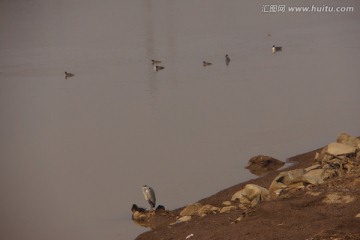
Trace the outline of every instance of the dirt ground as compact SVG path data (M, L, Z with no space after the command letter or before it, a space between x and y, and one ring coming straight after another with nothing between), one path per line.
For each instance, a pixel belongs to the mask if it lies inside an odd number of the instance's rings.
M324 184L296 192L286 199L280 199L262 202L246 213L242 210L235 210L228 213L220 213L208 215L204 217L193 216L190 221L169 226L169 223L174 222L181 209L174 210L165 216L157 213L151 220L151 225L153 229L138 236L136 240L167 240L188 239L225 240L241 239L254 240L305 239L310 240L333 239L360 239L360 169L358 168L343 177L336 177L329 180ZM273 179L279 174L278 170L260 178L232 186L198 202L221 207L223 201L230 200L232 195L243 188L246 184L251 183L268 188ZM288 160L296 164L287 169L303 168L312 165L316 150L311 152L299 155ZM239 216L245 216L241 222L233 223Z

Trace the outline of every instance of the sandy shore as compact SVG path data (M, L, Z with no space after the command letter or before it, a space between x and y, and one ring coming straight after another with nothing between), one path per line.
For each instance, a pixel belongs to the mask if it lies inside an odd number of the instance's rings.
M169 222L174 222L182 208L171 211L169 216L156 216L152 218L152 230L138 236L136 240L169 239L183 239L192 234L188 239L252 239L256 240L267 239L360 239L360 217L355 216L360 213L360 168L345 176L332 178L325 183L307 190L301 190L288 198L262 202L258 205L241 221L234 224L232 220L237 218L243 214L243 210L235 210L228 213L208 215L204 217L193 217L191 221L169 226ZM229 200L233 194L241 189L247 184L251 183L267 188L280 171L270 172L265 176L230 187L199 201L203 204L210 204L214 206L221 206L223 201ZM313 162L315 154L319 149L292 157L287 161L294 163L288 170L309 167ZM328 204L323 200L330 194L336 196L349 196L353 201L338 200Z

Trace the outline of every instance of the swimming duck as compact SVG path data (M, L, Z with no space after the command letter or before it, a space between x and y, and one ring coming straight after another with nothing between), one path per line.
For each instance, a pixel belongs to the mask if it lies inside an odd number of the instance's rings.
M203 62L203 66L205 67L211 65L212 65L212 63L204 61Z
M161 61L152 59L151 61L152 65L158 64L162 62Z
M166 67L155 65L154 67L154 71L156 71L156 72L160 70L162 70Z
M231 60L230 59L228 54L226 54L225 58L225 62L227 66L228 66Z
M70 72L65 71L65 79L75 76L74 75L73 73L68 73Z
M281 46L277 46L273 45L272 48L272 52L275 53L279 51L282 51L282 47Z

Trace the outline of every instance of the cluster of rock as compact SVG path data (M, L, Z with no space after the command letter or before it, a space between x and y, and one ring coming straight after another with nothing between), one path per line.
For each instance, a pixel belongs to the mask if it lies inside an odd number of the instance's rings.
M246 168L253 174L260 176L267 172L276 170L280 168L285 164L284 162L269 156L261 155L257 155L259 156L255 156L250 159Z
M186 206L180 213L178 218L175 223L172 223L171 225L191 220L192 216L198 216L203 217L210 214L223 213L228 213L231 211L240 209L246 212L253 207L257 205L260 201L269 200L269 191L265 188L258 186L254 184L247 184L244 189L240 190L232 196L231 201L224 201L221 207L218 207L207 204L196 203ZM237 222L241 220L244 216L241 216L233 222Z
M205 204L207 205L203 205L199 203L195 203L187 206L182 210L177 218L176 222L170 224L172 225L183 222L190 221L193 215L194 216L195 215L203 217L209 214L213 214L219 211L219 208L211 205Z
M154 210L148 210L144 208L140 207L139 207L135 204L133 204L131 209L132 213L132 217L133 221L141 226L146 227L151 227L150 219L157 214L160 215L168 215L169 213L169 211L165 209L165 207L161 205L160 205Z
M328 179L337 176L342 176L351 171L351 169L360 165L360 139L351 136L345 133L341 133L335 142L330 144L325 147L318 153L315 156L313 165L304 169L297 169L280 173L273 181L269 187L269 191L272 198L280 197L297 190L316 185L323 184Z
M304 169L303 168L281 172L272 182L269 189L253 184L248 184L242 189L234 194L230 201L224 201L222 207L217 207L210 205L203 205L199 203L190 204L181 211L177 220L174 224L191 220L191 216L198 216L203 217L209 214L222 213L226 213L238 209L248 211L261 202L287 196L293 192L301 189L310 188L315 185L323 184L326 180L335 176L341 176L351 171L352 168L360 166L360 139L356 138L344 133L340 134L335 143L331 143L325 147L315 156L313 165ZM282 166L281 161L265 156L257 156L249 161L249 165L264 166L263 162L265 162L265 166L271 165ZM243 217L241 216L233 222L241 221Z
M327 169L333 172L333 173L341 176L345 171L350 172L353 167L359 166L360 156L360 139L356 138L342 132L337 139L337 142L330 144L326 147L319 153L315 157L315 162L321 165L322 168Z
M218 207L207 204L196 203L186 206L170 225L172 225L191 220L193 216L203 217L210 214L227 213L236 210L243 210L242 216L231 222L235 223L242 220L254 207L262 201L267 201L273 199L286 197L299 190L309 188L316 185L323 184L328 179L337 176L342 176L348 173L354 168L360 167L360 139L356 138L342 132L337 139L337 141L328 145L315 155L313 165L307 168L302 168L281 172L271 183L269 189L253 184L247 184L244 188L232 195L231 200L222 202L222 206ZM146 211L140 208L133 207L133 219L139 222L146 222L155 214L160 210L163 215L169 213L164 209L160 209L156 211ZM255 156L249 163L249 165L256 165L262 167L267 167L271 165L278 167L284 165L281 161L265 156Z

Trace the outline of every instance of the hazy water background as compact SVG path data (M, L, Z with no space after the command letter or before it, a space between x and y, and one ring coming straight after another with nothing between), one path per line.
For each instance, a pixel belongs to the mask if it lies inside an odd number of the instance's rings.
M9 240L132 239L145 230L132 223L130 209L132 202L147 207L140 190L143 184L152 185L157 194L158 203L173 209L198 200L227 187L254 177L243 169L250 157L259 154L266 154L284 160L290 156L322 146L335 139L340 131L360 136L359 88L360 22L358 1L302 1L295 4L327 4L355 6L355 13L331 14L265 14L261 13L262 1L216 0L146 0L140 1L50 0L1 0L0 5L0 176L0 238ZM162 59L165 70L155 73L149 63L151 58ZM284 51L274 55L270 51L273 44L283 45ZM65 70L76 73L76 77L65 80L63 74ZM225 67L224 56L227 52L231 58L230 66ZM202 60L213 62L213 67L202 68Z

